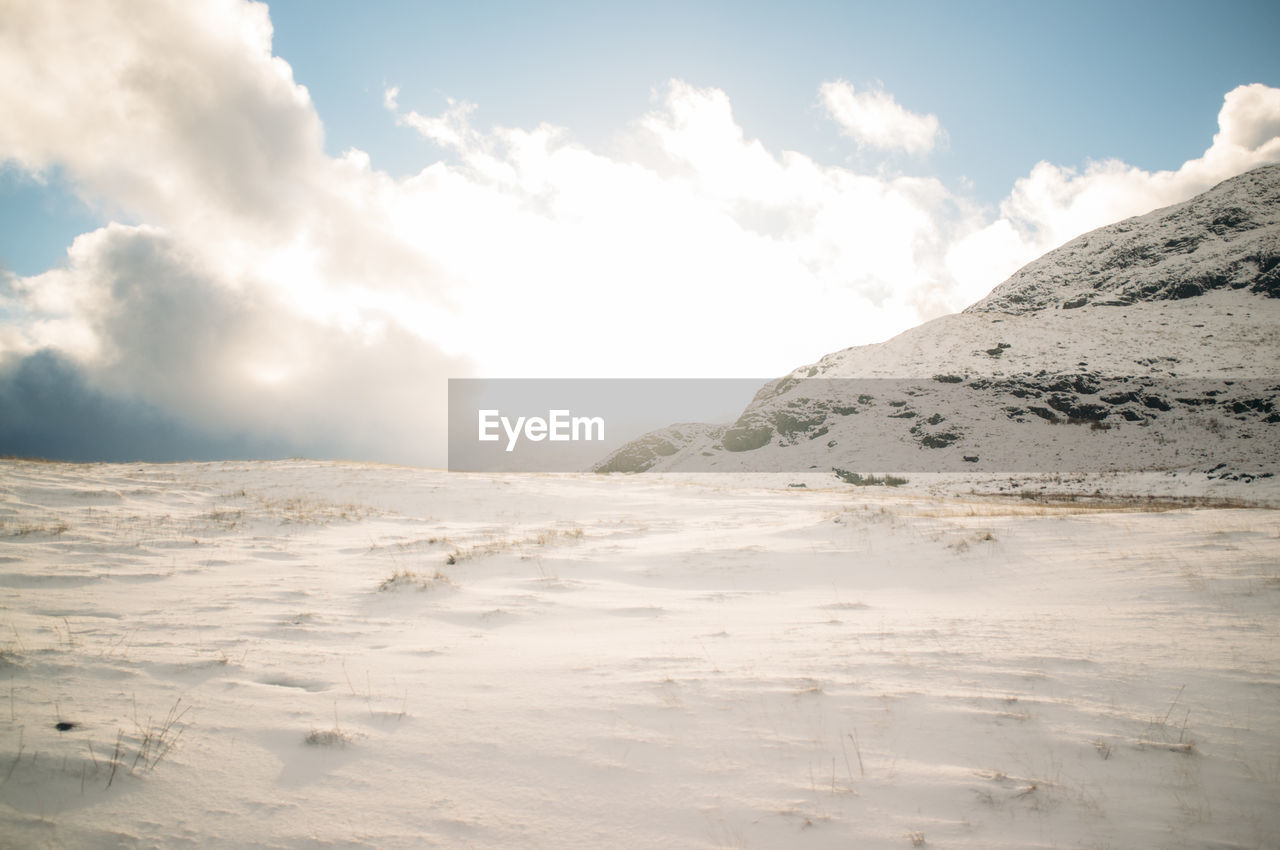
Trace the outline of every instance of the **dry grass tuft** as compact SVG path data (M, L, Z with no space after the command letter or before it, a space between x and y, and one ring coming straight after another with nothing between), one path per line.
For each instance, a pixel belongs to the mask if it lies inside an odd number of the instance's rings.
M387 578L382 581L379 586L380 591L398 590L404 588L413 587L419 590L452 589L458 587L449 576L440 570L436 570L429 576L419 574L409 569L397 569Z
M524 552L533 548L580 541L585 535L584 529L578 526L566 529L552 529L517 538L504 538L491 540L465 547L456 548L445 557L445 565L455 565L463 561L499 554L508 551Z
M156 723L149 716L145 724L137 723L135 703L135 725L139 741L133 761L130 767L131 771L141 765L145 771L152 771L165 757L180 739L185 728L180 724L192 706L181 707L182 699L178 698L168 711L163 721Z
M70 526L66 523L59 520L37 523L22 523L12 524L0 519L0 536L14 538L32 536L58 536L69 530Z
M336 727L324 730L312 729L305 737L303 742L310 746L325 747L345 747L354 740L351 735L340 728Z
M335 503L322 498L300 496L279 499L253 495L268 515L278 518L281 524L294 524L325 525L331 522L355 522L380 513L375 509L368 506L349 503Z

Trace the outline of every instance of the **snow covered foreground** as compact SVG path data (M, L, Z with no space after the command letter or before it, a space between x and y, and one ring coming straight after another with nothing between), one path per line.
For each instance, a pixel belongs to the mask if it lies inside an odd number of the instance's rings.
M1052 503L843 486L797 488L749 477L482 477L382 466L304 462L80 466L0 461L0 845L22 847L1044 847L1276 847L1280 829L1280 514L1260 507L1135 509L1124 503Z

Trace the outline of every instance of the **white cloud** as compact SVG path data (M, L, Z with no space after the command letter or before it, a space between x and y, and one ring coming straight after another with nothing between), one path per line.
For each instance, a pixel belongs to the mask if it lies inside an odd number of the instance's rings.
M1280 156L1280 90L1257 83L1238 87L1227 94L1219 118L1220 133L1215 136L1214 144L1206 158L1223 161L1241 160L1247 165L1254 161L1254 157L1273 158Z
M892 94L879 89L858 91L846 80L824 82L820 89L820 95L827 114L841 127L841 132L864 146L885 150L901 150L909 154L924 154L933 149L943 132L936 115L913 113L898 104Z
M192 228L217 226L232 216L273 236L300 193L312 189L323 165L321 126L305 89L295 84L288 65L270 54L271 27L265 6L222 0L198 3L131 3L118 1L89 4L46 3L6 4L0 75L7 82L0 92L0 152L32 170L59 165L85 195L107 209Z
M601 374L773 374L782 362L844 346L852 336L878 333L887 314L905 325L916 315L920 286L929 286L939 275L948 195L936 180L867 178L839 168L824 168L801 154L773 155L737 125L726 93L671 81L658 108L638 121L631 130L630 159L615 159L585 150L559 128L477 130L469 124L470 106L451 102L443 115L399 114L398 120L458 154L460 167L433 166L403 187L399 220L430 221L430 229L443 235L432 252L452 280L466 282L454 290L462 315L484 316L483 328L463 321L477 350L509 351L512 340L542 337L565 342L549 352L521 343L521 353L506 360L536 374L591 369ZM764 330L771 324L806 329L797 339ZM593 353L576 361L566 359L565 350ZM485 310L484 304L508 304L506 311Z

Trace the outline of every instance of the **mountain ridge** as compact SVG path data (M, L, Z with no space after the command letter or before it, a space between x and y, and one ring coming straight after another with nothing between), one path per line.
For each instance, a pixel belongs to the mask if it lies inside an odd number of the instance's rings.
M1280 298L1280 184L1280 164L1264 166L1229 179L1192 199L1092 230L1032 261L963 312L993 312L1020 313L1055 308L1074 309L1093 302L1105 306L1126 306L1139 301L1181 300L1219 289L1241 289Z
M1265 477L1280 471L1276 424L1280 419L1280 386L1274 385L1280 340L1280 164L1236 176L1187 201L1091 231L1030 263L964 311L924 323L882 343L843 349L764 384L735 423L722 425L683 424L647 433L598 463L595 471L823 469L1003 469L1011 465L1046 470L1084 458L1106 466L1200 469L1218 475ZM873 401L852 405L850 395ZM855 381L889 381L864 387ZM1087 424L1083 430L1053 426Z

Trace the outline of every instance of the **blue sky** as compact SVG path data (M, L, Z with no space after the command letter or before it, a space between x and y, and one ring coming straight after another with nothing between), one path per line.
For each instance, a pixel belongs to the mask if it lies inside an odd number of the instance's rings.
M114 400L137 406L173 440L181 427L198 427L221 445L295 445L305 453L430 461L447 377L770 377L845 346L874 342L975 301L1022 264L1088 229L1184 199L1246 169L1280 159L1280 6L1274 3L683 3L431 3L186 0L11 3L0 47L0 371L11 387L57 384L96 411Z
M417 170L440 153L389 126L380 104L384 86L399 85L406 106L435 111L444 95L478 104L477 121L529 128L544 121L566 127L591 148L607 146L612 133L649 107L650 91L671 78L726 90L741 124L772 149L796 149L836 164L854 154L822 118L815 93L820 82L841 77L861 86L879 81L912 111L937 114L950 134L949 148L933 155L927 169L951 181L968 175L979 198L996 203L1039 159L1070 166L1112 156L1150 170L1174 168L1200 152L1214 131L1223 94L1240 83L1280 83L1273 33L1280 28L1280 6L1270 2L1200 3L1181 2L965 3L556 3L535 7L525 3L413 4L381 1L363 4L358 16L344 3L280 0L271 4L277 54L291 62L298 79L310 88L326 127L331 153L353 145L369 151L379 166L399 175Z

